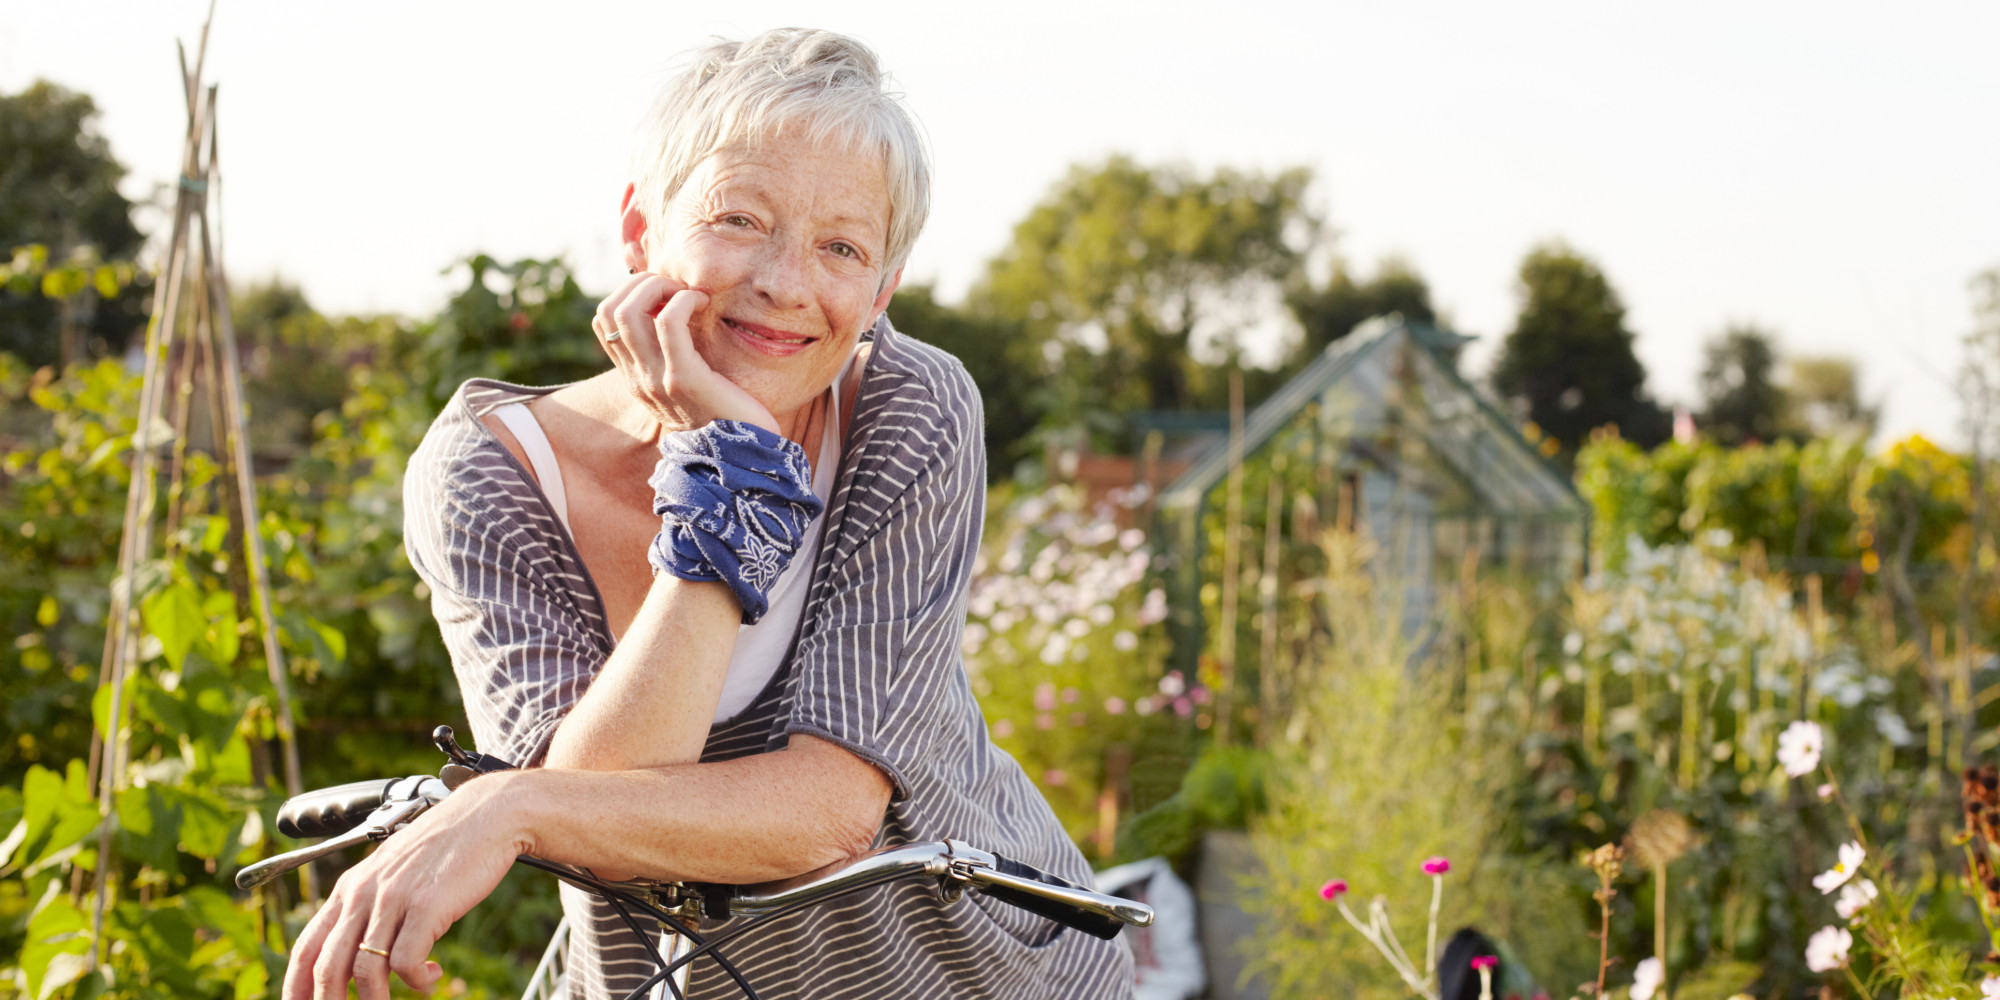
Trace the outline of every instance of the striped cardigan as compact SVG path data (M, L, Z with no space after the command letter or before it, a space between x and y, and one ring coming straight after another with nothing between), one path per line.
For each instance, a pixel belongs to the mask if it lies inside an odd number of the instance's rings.
M955 358L894 331L884 317L867 336L873 342L815 564L807 604L784 665L747 710L711 730L703 760L720 760L782 748L794 732L837 743L881 768L895 788L875 841L878 846L953 837L1088 885L1090 870L1018 763L990 743L959 652L967 590L983 522L985 461L978 390ZM614 647L597 589L537 484L478 418L493 408L550 391L475 379L459 389L413 455L405 479L406 549L429 588L479 749L513 761L539 762L559 721L581 695ZM857 893L780 919L725 950L764 997L815 1000L902 998L1117 998L1131 995L1132 965L1125 943L1099 941L975 893L946 906L922 883L902 883ZM564 905L573 925L568 974L575 997L620 997L650 973L649 948L594 897L564 886ZM710 962L695 963L689 998L740 996Z

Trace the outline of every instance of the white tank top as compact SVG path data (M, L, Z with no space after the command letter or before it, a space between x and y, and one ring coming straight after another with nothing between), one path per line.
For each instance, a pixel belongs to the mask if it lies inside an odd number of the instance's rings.
M824 514L809 524L798 555L784 570L770 592L768 613L755 625L741 625L713 721L717 725L743 712L774 676L789 647L804 608ZM565 532L571 531L559 464L544 431L526 405L514 402L497 408L492 412L515 436ZM830 502L841 454L839 391L853 362L852 356L830 388L829 413L822 436L818 459L813 463L813 489L824 505Z

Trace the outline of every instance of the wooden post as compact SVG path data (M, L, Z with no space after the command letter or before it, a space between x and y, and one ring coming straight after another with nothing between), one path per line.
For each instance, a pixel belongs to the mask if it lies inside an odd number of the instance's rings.
M1218 676L1215 688L1215 740L1218 745L1227 745L1231 732L1236 659L1238 602L1240 585L1240 530L1242 518L1243 454L1244 440L1242 382L1240 369L1232 369L1230 375L1230 424L1227 455L1229 466L1225 507L1224 544L1218 643Z

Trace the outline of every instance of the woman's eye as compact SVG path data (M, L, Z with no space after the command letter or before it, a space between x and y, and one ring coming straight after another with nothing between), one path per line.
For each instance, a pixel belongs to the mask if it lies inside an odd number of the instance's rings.
M741 228L747 228L753 225L753 221L747 216L739 214L732 214L724 217L724 223L731 226Z
M860 256L858 250L851 245L843 242L837 242L831 246L832 252L839 256L852 258Z

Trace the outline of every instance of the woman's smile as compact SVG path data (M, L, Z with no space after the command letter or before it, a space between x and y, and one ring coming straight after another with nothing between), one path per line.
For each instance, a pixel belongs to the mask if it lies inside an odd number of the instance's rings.
M816 343L819 338L810 336L791 334L787 332L758 324L723 317L721 324L736 334L737 338L758 351L777 357L789 357Z

